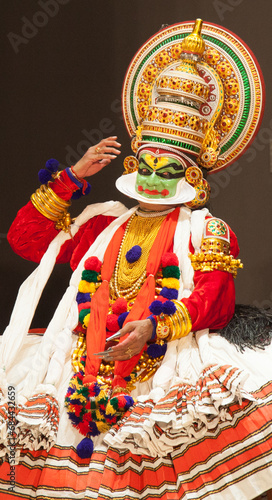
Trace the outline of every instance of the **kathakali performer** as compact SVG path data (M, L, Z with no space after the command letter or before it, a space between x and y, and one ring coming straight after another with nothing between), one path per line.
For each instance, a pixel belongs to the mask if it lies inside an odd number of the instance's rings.
M226 167L244 152L258 130L264 106L264 91L260 69L251 51L237 36L222 27L199 20L166 27L149 39L139 50L130 64L123 87L123 112L134 154L124 159L125 174L116 181L117 189L139 203L132 210L114 201L90 205L72 222L68 211L71 200L87 194L90 188L86 179L109 164L121 151L116 137L109 137L89 149L76 165L58 172L58 161L51 159L39 173L41 184L27 205L20 210L9 232L10 245L20 256L41 263L20 289L10 323L3 336L1 355L0 457L2 461L0 477L1 499L178 499L249 500L272 487L272 420L271 319L249 307L235 309L234 279L241 264L236 236L224 221L213 216L206 207L210 190L206 175ZM55 262L70 262L73 273L68 287L43 335L28 334L34 311Z

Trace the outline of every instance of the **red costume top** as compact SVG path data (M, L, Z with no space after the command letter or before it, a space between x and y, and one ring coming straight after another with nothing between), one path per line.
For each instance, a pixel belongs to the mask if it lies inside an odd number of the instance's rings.
M194 278L195 287L190 297L182 300L190 313L193 331L208 328L215 330L224 327L230 320L234 313L235 295L233 276L225 271L214 270L210 272L195 271ZM53 222L45 217L36 210L30 201L18 213L8 233L8 240L14 251L24 258L39 263L53 238L58 234ZM100 215L91 219L80 227L74 238L67 241L63 244L57 259L58 264L69 262L73 271L79 262L96 238L110 223L115 217ZM69 200L77 187L64 170L59 179L55 180L51 186L55 193L63 199ZM240 251L235 234L230 230L230 253L235 259ZM194 253L194 249L190 241L190 252Z

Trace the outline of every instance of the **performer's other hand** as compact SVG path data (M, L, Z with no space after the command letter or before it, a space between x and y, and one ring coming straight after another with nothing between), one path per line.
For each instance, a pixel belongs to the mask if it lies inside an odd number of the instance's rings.
M113 361L124 360L128 359L141 352L141 351L147 342L151 338L153 331L153 325L150 319L128 322L120 331L121 337L122 337L129 333L128 337L117 345L113 347L109 350L107 355L104 359Z
M120 150L118 148L122 145L116 141L117 136L112 136L107 138L100 141L97 145L90 147L81 159L74 165L73 170L78 177L81 178L88 177L93 175L99 171L107 165L120 154Z

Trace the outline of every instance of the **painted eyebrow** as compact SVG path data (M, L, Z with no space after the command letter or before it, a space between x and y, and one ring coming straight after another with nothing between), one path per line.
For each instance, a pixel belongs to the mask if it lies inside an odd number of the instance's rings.
M156 170L158 171L165 170L167 168L173 167L174 169L174 170L178 171L180 170L184 170L184 169L183 165L177 165L176 163L172 163L170 164L165 165L167 166L161 167L160 168Z
M146 161L142 158L140 158L139 162L141 163L142 162L149 168L152 170L152 167L146 163Z
M181 164L180 166L175 163L170 163L163 167L161 167L158 169L155 170L158 172L167 168L173 167L175 171L184 170L184 168ZM140 160L139 161L144 163L148 168L152 169L152 167L145 162L144 158L140 158Z

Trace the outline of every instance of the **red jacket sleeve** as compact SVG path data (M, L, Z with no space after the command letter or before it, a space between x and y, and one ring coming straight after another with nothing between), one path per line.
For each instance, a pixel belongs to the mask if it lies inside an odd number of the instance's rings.
M195 331L207 328L215 330L223 328L230 320L234 314L235 300L235 290L233 277L229 272L215 270L210 272L195 271L194 278L195 287L190 297L186 299L182 299L182 301L189 311L192 321L192 330ZM238 255L239 249L236 236L230 228L230 253L235 259ZM193 249L191 246L191 251L193 254Z
M59 231L55 229L55 224L38 212L30 201L18 213L8 233L8 240L12 248L17 254L26 259L35 262L39 262L47 249L50 243L55 237ZM105 229L115 217L105 216L101 215L93 218L81 226L79 230L74 237L66 241L62 246L59 254L57 258L58 263L70 262L72 269L74 269L86 251L103 229ZM68 201L78 188L69 177L64 170L60 177L51 184L51 188L55 191L58 196Z

